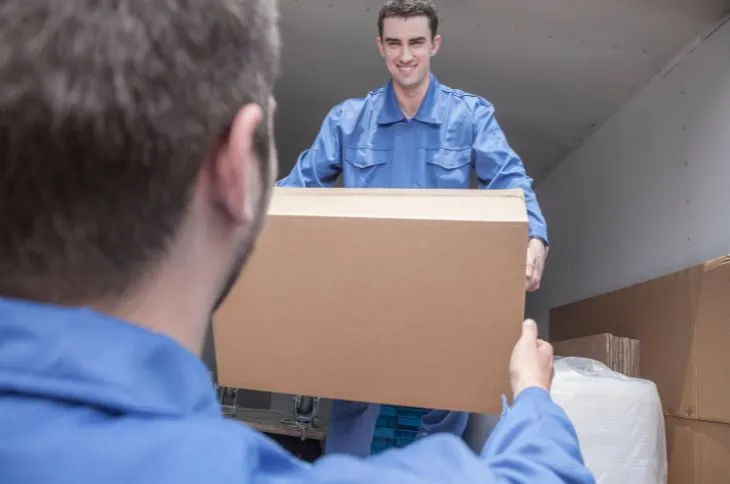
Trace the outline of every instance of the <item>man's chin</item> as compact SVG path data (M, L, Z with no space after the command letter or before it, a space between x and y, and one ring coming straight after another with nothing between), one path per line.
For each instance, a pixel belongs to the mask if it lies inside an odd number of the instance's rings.
M397 84L404 88L411 88L416 87L422 84L423 78L418 77L414 75L404 76L395 76L395 80Z

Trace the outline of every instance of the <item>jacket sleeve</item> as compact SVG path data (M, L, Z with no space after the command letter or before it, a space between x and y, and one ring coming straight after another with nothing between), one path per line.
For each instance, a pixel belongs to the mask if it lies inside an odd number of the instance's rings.
M518 188L523 190L527 207L529 223L529 236L539 238L548 243L547 225L532 187L533 180L527 175L522 161L509 144L503 131L495 118L493 106L485 100L480 98L474 109L474 139L473 146L475 157L475 170L479 180L479 188L502 189Z
M317 463L282 474L267 476L260 481L272 484L302 484L306 483L329 484L342 483L415 484L419 483L450 484L591 484L596 482L584 464L574 428L565 414L550 398L549 394L542 389L532 388L521 393L511 410L505 412L500 423L494 430L481 455L477 455L468 448L464 442L452 435L431 435L404 448L385 452L363 460L350 457L333 455L322 458Z
M338 105L331 110L325 118L318 134L312 146L300 154L294 167L287 176L276 182L276 186L287 187L331 187L334 183L342 170L342 160L339 124L342 117L342 106Z

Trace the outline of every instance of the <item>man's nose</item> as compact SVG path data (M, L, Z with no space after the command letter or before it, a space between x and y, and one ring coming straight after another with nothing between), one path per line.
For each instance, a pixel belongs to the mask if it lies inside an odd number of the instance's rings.
M401 54L401 62L408 62L412 60L413 56L408 47L404 47Z

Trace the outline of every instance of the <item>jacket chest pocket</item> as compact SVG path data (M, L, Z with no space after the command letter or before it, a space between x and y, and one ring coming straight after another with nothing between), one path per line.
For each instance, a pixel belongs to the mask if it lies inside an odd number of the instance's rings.
M464 189L469 187L471 174L471 162L472 152L471 148L453 149L439 149L427 152L426 163L426 169L429 180L431 186L438 188Z
M375 150L367 148L345 148L343 153L345 162L343 166L343 183L344 187L353 188L387 188L391 186L390 174L391 170L392 150Z

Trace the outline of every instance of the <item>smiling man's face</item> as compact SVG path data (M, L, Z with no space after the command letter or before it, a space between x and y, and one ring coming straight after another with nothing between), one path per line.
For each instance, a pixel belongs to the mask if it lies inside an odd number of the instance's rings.
M389 17L384 20L382 37L378 38L379 49L386 62L387 67L396 83L405 88L410 88L423 84L429 74L431 57L438 51L441 40L440 35L433 36L426 16L419 15L410 17Z

